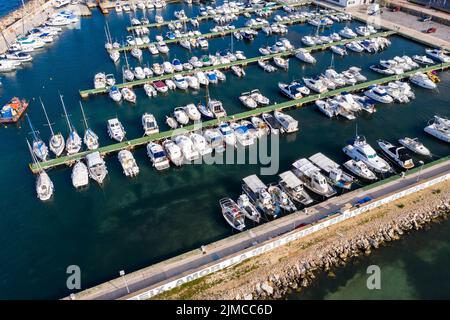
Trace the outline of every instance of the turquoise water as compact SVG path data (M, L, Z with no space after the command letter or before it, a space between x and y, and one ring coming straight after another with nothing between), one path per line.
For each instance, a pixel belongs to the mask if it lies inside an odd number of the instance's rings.
M67 266L75 264L81 267L83 289L113 278L123 269L129 272L233 234L219 212L218 200L225 196L238 197L243 176L258 173L259 165L191 165L161 173L152 168L143 147L133 152L142 173L135 179L126 179L114 154L106 159L109 174L102 188L92 182L87 190L77 191L71 186L70 168L58 168L48 172L56 188L53 200L43 203L35 198L35 177L27 169L30 159L25 142L30 129L25 123L0 129L0 137L3 146L0 167L2 182L0 188L2 213L0 217L0 298L59 298L70 293L65 287ZM104 24L107 19L114 38L122 41L128 33L124 29L130 23L127 13L104 16L95 10L92 17L81 19L81 29L70 29L63 32L54 44L34 55L34 62L15 73L2 76L4 86L0 91L2 104L15 95L32 100L28 113L44 139L49 139L49 130L43 124L45 119L36 100L40 95L56 128L67 134L57 91L63 93L72 122L81 133L82 128L78 89L93 88L93 74L102 71L115 74L120 79L121 68L113 65L104 49ZM280 172L288 169L293 161L320 151L341 163L346 159L340 150L347 140L354 135L355 123L373 145L378 138L395 139L405 135L418 136L437 156L448 155L449 147L424 134L422 129L435 113L450 117L449 103L450 73L445 71L438 91L432 92L415 88L417 99L406 105L394 104L380 107L375 115L363 114L354 122L326 118L312 106L288 112L300 122L300 131L296 134L282 137L280 144ZM111 143L106 131L106 119L117 116L126 128L128 139L142 136L140 117L145 112L154 113L164 131L164 118L174 107L201 100L205 92L177 92L151 99L146 97L143 89L137 89L138 102L134 107L126 103L115 104L106 96L92 97L83 102L90 125L99 136L102 146ZM246 67L247 76L240 80L227 71L227 82L210 88L210 95L223 101L229 114L244 111L238 99L239 93L258 88L273 101L286 101L278 93L277 82L317 74L330 65L331 54L327 51L313 54L319 60L315 66L307 66L292 58L288 73L281 71L268 75L255 65ZM371 80L378 76L368 71L369 66L380 59L397 55L423 53L423 46L398 37L392 37L392 46L378 55L352 54L344 59L336 58L335 65L338 72L354 65L360 66ZM252 43L234 41L234 50L243 50L248 57L259 55L258 47L276 42L276 37L261 35ZM295 46L300 46L300 36L314 32L310 25L298 25L289 28L288 38ZM188 15L197 12L198 7L171 3L162 13L166 19L172 18L174 11L183 7ZM230 37L210 40L210 53L230 47ZM176 57L184 61L191 55L185 50L170 44L169 60ZM153 57L146 50L143 63L161 62L163 57ZM208 30L213 23L201 23L201 30ZM265 176L261 179L266 182L275 181L276 177ZM344 24L336 24L330 30L339 30ZM167 31L155 29L152 35ZM130 56L129 61L135 66L136 60ZM245 22L241 17L236 25L241 25ZM193 53L199 55L204 53L198 50Z

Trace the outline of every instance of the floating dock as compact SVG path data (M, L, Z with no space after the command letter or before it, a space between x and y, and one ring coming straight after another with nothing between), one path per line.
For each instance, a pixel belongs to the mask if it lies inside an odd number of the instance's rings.
M188 75L200 71L208 71L216 69L227 69L235 65L246 65L250 63L254 63L260 60L268 60L278 56L288 56L293 55L298 48L292 50L288 50L284 52L267 55L259 56L242 60L238 60L225 64L214 65L210 66L177 72L170 74L164 74L160 76L127 82L125 83L114 85L119 88L140 86L144 84L162 80L171 79L175 74ZM350 42L363 40L378 37L387 37L397 33L394 31L386 31L366 36L362 36L351 39L346 39L336 42L308 47L303 48L309 52L324 50L334 45L343 45ZM98 89L94 89L82 90L79 92L82 98L88 98L90 95L107 93L110 88L100 88Z
M386 83L392 81L404 79L417 72L425 72L445 69L450 68L450 63L442 63L406 72L402 74L382 78L362 83L352 86L344 87L321 94L314 94L299 99L287 101L282 103L276 103L272 105L260 108L250 110L218 119L209 120L201 123L203 128L214 126L223 121L233 121L247 118L276 110L281 110L292 107L299 107L306 103L309 103L319 99L323 99L337 95L343 92L352 92L361 90L373 85ZM117 143L102 147L97 150L103 155L119 151L123 149L132 149L138 146L144 145L152 141L156 141L171 137L177 133L177 129L175 129L126 141L125 142ZM65 156L38 163L42 169L48 169L63 165L69 165L76 161L81 159L93 151L85 151L69 156ZM184 132L190 131L198 129L198 124L192 124L182 128ZM36 164L30 164L29 167L34 174L40 170Z
M186 19L181 19L166 21L159 23L142 24L142 25L127 27L127 31L131 32L132 31L138 29L142 27L153 28L157 28L168 25L171 23L186 23L193 19L191 18L184 18ZM285 4L279 4L270 7L256 8L247 8L240 10L236 13L233 14L238 15L242 15L246 13L254 13L254 12L266 9L275 10L281 9ZM205 20L213 19L216 15L207 15L203 16L199 16L195 19L199 21L199 22ZM311 1L304 1L306 2L299 3L289 4L290 7L297 7L311 4Z

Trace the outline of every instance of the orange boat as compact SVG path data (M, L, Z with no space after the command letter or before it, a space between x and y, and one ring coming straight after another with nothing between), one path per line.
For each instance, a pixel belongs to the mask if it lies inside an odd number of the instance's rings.
M15 97L13 97L9 103L3 106L1 110L0 111L0 123L4 124L7 123L15 123L20 119L27 109L29 104L25 99L20 100L19 98Z

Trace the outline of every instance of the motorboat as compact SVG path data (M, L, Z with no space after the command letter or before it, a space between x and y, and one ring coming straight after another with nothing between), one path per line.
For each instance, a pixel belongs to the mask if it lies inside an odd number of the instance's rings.
M292 201L286 193L275 183L275 184L270 184L267 190L269 194L270 194L275 205L280 208L287 212L295 212L297 209L293 202Z
M134 47L131 51L131 55L137 59L140 60L142 57L142 50L136 47Z
M208 86L209 82L209 81L204 72L200 71L199 71L195 73L195 75L197 78L200 84L200 85L207 86Z
M377 85L371 85L364 93L366 96L378 102L383 103L391 103L393 102L393 98L386 92L386 90Z
M446 63L450 62L450 58L446 53L444 50L438 49L426 49L425 51L427 55L434 59L434 60L438 61L442 63Z
M110 138L115 140L119 142L122 142L125 137L126 132L125 131L122 125L118 119L119 118L112 118L114 119L109 119L107 125L108 134Z
M148 45L148 49L152 55L156 55L159 54L159 51L155 44L151 43Z
M100 184L102 184L108 172L106 166L106 165L103 159L98 151L96 151L86 155L87 168L88 168L89 173L89 177Z
M255 175L251 175L243 179L244 183L242 186L243 191L248 197L256 206L260 211L269 216L277 217L281 210L274 203L271 196L267 190L267 186Z
M158 63L154 63L151 68L153 72L156 76L159 76L163 74L164 72L164 68Z
M157 92L155 88L149 83L145 83L147 84L144 84L144 90L147 96L150 97L155 97L157 96Z
M236 145L236 137L234 131L227 122L221 122L218 127L224 139L224 142L228 145L232 147L235 147Z
M259 52L263 55L270 55L271 53L269 49L269 47L261 47L260 49L259 47Z
M132 89L130 88L125 87L123 88L122 88L121 92L123 99L127 101L132 103L136 103L136 95Z
M106 77L105 73L97 73L94 78L94 88L97 89L105 88L106 86Z
M191 140L193 144L194 150L198 152L200 156L203 156L212 153L212 149L207 142L204 136L199 133L193 132L188 135L190 140Z
M299 99L303 97L303 95L306 95L310 93L310 90L306 87L298 82L293 81L291 84L287 84L279 82L278 86L282 94L291 99Z
M251 118L251 122L253 126L256 130L256 134L258 138L261 138L270 134L270 129L266 123L260 118L255 116L254 116L252 117Z
M326 78L331 81L338 87L342 87L346 85L346 81L344 76L333 69L332 68L328 68L323 75Z
M268 98L261 94L261 92L257 89L255 89L250 92L250 95L254 101L256 101L258 105L265 106L269 105L270 104L270 100Z
M436 83L433 82L426 74L419 72L416 73L410 76L410 78L409 78L412 83L417 85L423 88L428 89L436 89L437 87Z
M352 41L352 42L345 44L345 47L350 50L354 52L360 53L364 51L364 47L363 47L356 41Z
M293 172L304 184L308 189L317 194L324 197L330 197L336 194L336 190L330 185L320 171L320 169L313 164L306 158L303 158L296 161L292 164L294 168Z
M434 60L433 60L429 58L425 55L419 56L421 55L414 55L413 57L412 55L412 60L416 62L417 63L424 65L431 65L435 64Z
M177 88L183 90L187 90L189 86L189 85L185 77L179 74L175 74L173 78L173 80Z
M312 46L316 45L316 42L314 37L309 36L305 36L301 38L302 43L307 46Z
M401 145L415 153L422 156L431 156L431 154L430 150L423 145L418 139L419 138L413 138L405 137L398 140L398 141Z
M208 83L215 84L217 84L219 80L218 79L217 74L213 71L208 71L207 73L206 71L206 76L208 80Z
M122 99L122 95L118 87L114 86L112 86L109 91L109 96L112 100L116 102L120 102Z
M207 142L210 146L216 153L220 153L225 151L224 144L224 139L219 129L215 128L210 128L212 129L206 129L203 134L203 135Z
M173 115L176 120L180 125L184 125L188 124L190 119L189 118L184 109L184 107L178 107L174 109Z
M171 62L166 61L164 63L163 61L162 67L164 71L164 73L169 74L174 73L175 69L174 71L174 67Z
M269 113L263 113L261 116L263 120L267 125L270 129L271 134L272 134L276 135L280 133L280 131L282 128L281 124L276 120L274 116L273 116Z
M173 164L177 166L181 166L183 164L183 160L184 158L180 147L171 140L167 139L167 140L163 141L162 145L167 155L167 156Z
M414 167L414 163L411 157L403 146L399 147L394 145L386 140L379 139L377 142L379 146L387 157L394 161L397 165L406 170L410 169Z
M394 75L395 73L395 71L390 68L388 68L380 64L374 64L376 65L371 65L370 68L373 71L382 74L390 75Z
M354 181L354 177L344 172L338 164L323 154L319 152L309 157L309 160L319 168L321 169L325 176L328 182L332 185L342 189L350 190Z
M147 150L147 154L152 162L153 166L159 171L167 169L170 167L169 159L167 157L166 153L163 148L160 144L153 142L149 142L151 143L148 143L146 148Z
M180 148L185 160L188 162L193 161L199 158L200 156L199 152L195 149L192 141L188 136L184 135L178 135L171 139L175 142L175 144Z
M310 89L320 94L320 93L324 93L328 91L328 90L327 86L325 86L322 80L318 80L311 78L303 78L303 80L306 86Z
M157 42L156 46L159 52L163 54L167 54L169 51L169 49L167 45L164 41L161 41Z
M368 26L359 26L356 28L356 32L358 35L366 37L371 35L371 31L366 27Z
M191 104L186 105L183 109L191 121L199 121L201 118L201 114L195 105L196 104L191 103Z
M189 87L195 90L198 90L200 88L200 84L197 78L198 77L192 76L186 76L185 78L187 82Z
M215 117L212 111L210 110L209 110L207 106L201 103L198 103L197 106L197 108L201 114L201 115L207 119L213 119Z
M250 92L245 92L240 95L239 99L247 108L254 109L258 106L257 102L252 98Z
M357 37L357 35L352 29L348 27L344 27L340 32L339 30L339 35L345 38L350 39Z
M375 101L366 96L364 96L352 95L354 102L358 104L361 109L367 112L372 114L372 113L376 112L375 103Z
M450 143L450 120L435 115L434 117L424 129L425 132L435 137L436 138L448 143Z
M159 133L159 127L157 123L156 119L153 114L145 113L142 116L141 120L144 131L144 134L147 136L154 134Z
M237 204L242 212L244 213L247 218L257 223L259 223L261 218L261 214L260 213L257 209L252 203L249 198L246 194L241 194L237 200Z
M287 171L280 174L279 175L281 179L278 184L281 190L285 192L289 198L296 202L305 206L311 204L313 201L311 197L304 189L304 185L302 181L291 171Z
M296 49L295 57L304 62L309 63L311 64L316 63L316 59L305 49L301 48L297 50Z
M162 81L155 81L154 83L153 81L153 86L158 92L162 93L166 93L168 92L168 88L166 84Z
M347 52L344 46L338 46L334 45L330 47L331 51L336 54L340 56L343 56L347 55Z
M371 171L363 161L356 161L352 159L344 163L343 166L352 173L360 178L362 178L369 181L377 180L377 177L373 171Z
M230 226L238 231L242 231L245 227L245 216L239 207L232 199L228 198L224 198L219 201L220 207L221 205L222 214L225 219Z
M239 124L235 123L233 127L234 129L234 133L236 140L236 146L240 145L238 146L246 147L251 145L254 144L256 136L252 134L252 133L247 126L248 125Z
M327 101L321 100L320 99L315 101L315 104L320 111L330 118L337 116L338 112L335 105L331 104Z
M89 183L89 174L87 166L81 161L77 161L72 170L71 176L72 184L75 188L81 188L87 186Z
M138 175L139 173L139 168L132 154L129 150L124 149L118 152L118 158L123 170L124 175L128 177L134 177Z
M391 167L385 160L378 156L374 149L366 141L365 137L361 136L357 136L354 140L343 148L343 152L348 156L354 160L358 161L362 161L368 166L370 170L373 170L378 173L386 173L391 171Z
M144 72L142 67L139 66L134 69L135 78L138 80L142 80L146 78L146 76Z
M274 117L280 124L282 128L280 129L284 132L289 133L295 132L299 130L298 125L298 121L289 115L286 114L280 111L275 110L274 113Z
M285 70L287 70L289 67L289 59L285 59L277 56L273 58L273 60L276 66Z
M231 68L234 74L239 77L243 77L245 76L245 72L243 68L237 65L233 65L232 67L231 65Z
M277 68L276 67L271 65L266 61L262 60L258 60L258 64L264 71L269 72L273 72L277 70Z

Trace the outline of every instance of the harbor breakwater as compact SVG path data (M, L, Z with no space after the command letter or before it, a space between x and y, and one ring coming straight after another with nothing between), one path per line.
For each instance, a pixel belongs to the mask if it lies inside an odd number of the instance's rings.
M400 239L403 235L413 231L422 229L431 223L447 217L450 212L450 183L443 178L450 176L448 173L438 179L434 179L387 197L385 202L380 206L376 206L371 210L339 223L329 224L319 232L316 232L232 267L183 285L153 298L160 299L280 299L293 290L308 287L321 272L327 272L332 275L331 269L343 266L357 256L370 254L372 250L377 249L387 243ZM331 219L339 220L339 217L335 217Z

